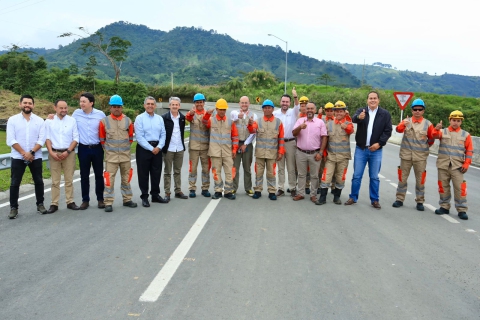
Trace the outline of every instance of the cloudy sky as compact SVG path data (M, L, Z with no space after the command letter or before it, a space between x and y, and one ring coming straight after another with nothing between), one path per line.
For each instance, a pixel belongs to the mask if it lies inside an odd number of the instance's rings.
M142 24L152 29L168 31L178 26L199 27L208 30L213 29L222 34L227 34L239 41L252 44L279 45L285 49L285 43L267 34L271 33L288 42L288 49L318 59L358 64L379 62L390 64L400 70L426 72L432 75L448 73L475 76L480 76L480 20L473 0L460 0L447 2L419 0L407 0L392 2L375 0L355 1L326 1L298 0L294 1L246 0L239 1L223 0L134 1L50 0L0 0L0 46L17 45L35 47L57 48L59 44L65 45L73 40L56 37L61 33L75 30L81 26L92 32L108 24L118 21L126 21L137 24Z

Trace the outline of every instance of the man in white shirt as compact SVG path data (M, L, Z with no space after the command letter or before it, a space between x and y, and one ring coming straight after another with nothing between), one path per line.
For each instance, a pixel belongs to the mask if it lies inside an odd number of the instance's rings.
M295 88L292 89L292 94L295 99L295 107L290 109L291 99L290 95L286 94L282 96L280 101L281 109L273 112L274 116L282 121L284 128L285 156L281 158L281 160L277 162L278 170L278 186L277 197L284 195L285 191L284 187L285 185L285 167L288 172L288 187L290 190L292 197L296 197L296 176L295 172L296 162L295 158L296 150L296 142L292 132L300 111L300 106Z
M7 145L11 147L11 172L10 195L10 204L11 210L9 216L10 220L18 217L18 208L19 188L26 168L28 165L34 181L37 210L44 215L47 211L44 206L44 186L42 172L42 153L41 149L45 141L45 131L44 120L31 112L34 110L34 100L32 96L28 95L23 95L20 99L19 106L22 112L9 118L7 125L7 132L6 141Z
M164 180L165 200L170 201L172 168L173 170L175 198L184 199L189 199L181 190L181 170L183 163L183 158L185 149L184 140L185 116L180 112L179 112L181 100L177 97L170 97L169 102L170 111L162 115L164 121L166 133L165 145L162 151L164 155Z
M253 141L255 137L255 134L248 131L247 126L250 118L257 122L257 115L249 110L250 102L248 96L242 96L239 101L240 107L239 111L236 110L232 111L230 115L232 120L237 128L239 139L238 155L234 158L235 175L233 181L234 194L237 192L239 181L239 173L240 163L243 163L244 180L244 187L246 194L253 197L251 166L253 159Z
M73 190L73 177L75 169L75 147L77 146L79 139L76 120L67 115L68 106L65 100L57 100L54 107L56 114L53 120L46 120L45 124L46 138L46 146L49 152L49 156L52 184L51 190L52 194L51 206L46 213L52 214L58 210L58 204L60 196L60 184L62 169L64 173L65 187L65 192L67 208L73 210L80 210L74 201Z

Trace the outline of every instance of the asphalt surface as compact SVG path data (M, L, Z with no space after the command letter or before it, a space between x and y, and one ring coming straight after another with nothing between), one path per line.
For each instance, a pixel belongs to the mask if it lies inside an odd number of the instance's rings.
M134 198L140 206L135 209L123 207L118 185L113 214L96 208L96 201L85 211L68 211L62 194L59 211L51 215L41 215L35 212L35 200L33 196L20 202L20 216L15 220L8 220L8 206L0 207L0 319L480 319L480 196L480 170L472 168L465 174L468 185L469 221L459 220L453 208L448 217L437 216L428 207L423 213L415 210L414 194L407 195L404 208L393 208L397 180L398 146L389 144L384 148L380 193L381 210L371 208L368 193L368 177L364 177L358 204L351 206L335 205L329 193L327 205L317 206L307 200L295 202L287 195L275 201L268 200L266 186L260 199L254 200L243 192L242 177L236 200L213 200L199 195L194 199L183 200L173 198L169 204L152 203L150 208L141 207L136 176L132 181ZM435 158L430 156L427 170L426 203L438 207ZM182 192L188 193L188 154L186 152L182 172ZM352 160L342 201L346 200L351 188ZM81 203L80 184L75 182L75 202ZM413 171L407 189L414 193ZM47 191L45 202L48 208L51 194ZM153 295L145 295L150 288ZM163 197L163 176L161 186Z

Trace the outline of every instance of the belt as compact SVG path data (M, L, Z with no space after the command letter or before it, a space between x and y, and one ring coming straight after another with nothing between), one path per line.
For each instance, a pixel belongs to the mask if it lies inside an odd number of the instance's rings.
M101 144L100 143L91 145L87 145L85 144L79 143L80 146L88 148L96 148L101 146Z
M64 152L68 150L69 149L58 149L52 148L52 151L59 152L63 153Z
M292 138L288 139L284 139L284 142L287 142L295 140L295 138Z
M244 140L239 140L239 143L244 143L246 141Z
M304 150L297 147L298 150L304 153L309 154L313 154L319 152L320 149L312 150Z
M148 141L149 144L154 147L157 147L159 143L159 141Z

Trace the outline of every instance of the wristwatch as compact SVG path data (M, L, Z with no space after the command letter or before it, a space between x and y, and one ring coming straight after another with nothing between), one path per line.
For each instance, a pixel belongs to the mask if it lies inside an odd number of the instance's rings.
M35 151L31 150L28 152L30 153L34 156L35 155Z
M66 150L69 155L72 151L71 151L68 149Z

